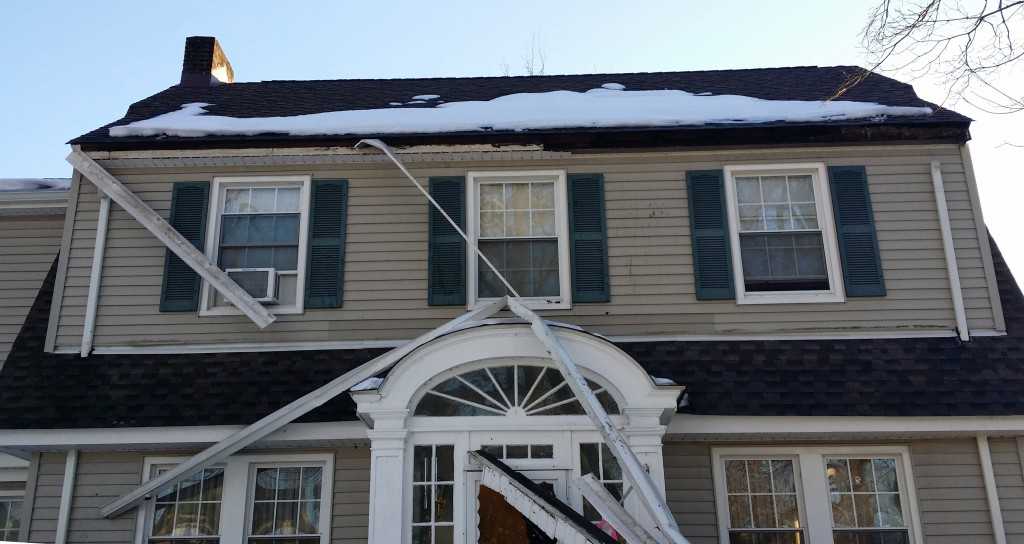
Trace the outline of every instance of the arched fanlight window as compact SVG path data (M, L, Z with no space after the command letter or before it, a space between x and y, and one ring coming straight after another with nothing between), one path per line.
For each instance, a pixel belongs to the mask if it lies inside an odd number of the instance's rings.
M529 365L510 365L472 370L447 379L427 391L414 410L414 416L491 416L514 415L585 415L584 410L559 371L555 368ZM610 414L620 414L619 407L608 391L595 382L588 380L590 386L605 409Z

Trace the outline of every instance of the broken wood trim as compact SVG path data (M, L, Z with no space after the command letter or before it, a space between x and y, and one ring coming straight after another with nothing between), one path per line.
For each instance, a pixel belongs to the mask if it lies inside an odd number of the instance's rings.
M79 149L75 148L68 156L66 160L79 172L126 211L213 287L252 320L259 328L265 328L275 320L275 316L239 286L222 270L207 258L204 254L185 238L155 211L110 173Z
M969 342L970 336L960 279L951 226L940 161L932 161L930 165L931 176L942 238L944 254L953 305L956 326L960 340ZM983 247L978 250L984 252Z
M663 538L657 539L638 523L592 474L587 474L571 481L572 485L578 489L581 494L600 514L618 532L625 538L627 542L641 544L666 544L670 541Z
M166 485L179 482L198 470L224 459L263 438L349 389L355 385L388 369L412 351L424 344L479 319L489 317L506 306L506 298L497 299L470 311L422 335L411 342L387 352L351 370L204 450L159 476L148 481L100 509L100 513L107 518L113 518L131 509L151 497L156 490Z
M630 482L638 492L642 503L658 527L670 541L676 544L688 543L687 539L679 532L678 526L664 498L644 466L633 452L625 438L614 425L612 421L568 352L541 317L517 300L509 297L508 302L509 309L518 316L530 323L531 329L545 346L588 416L600 432L606 444L622 468Z
M91 266L86 312L80 349L80 357L87 357L92 349L95 329L100 287L101 286L103 265L109 218L111 199L101 191L94 246L93 258Z

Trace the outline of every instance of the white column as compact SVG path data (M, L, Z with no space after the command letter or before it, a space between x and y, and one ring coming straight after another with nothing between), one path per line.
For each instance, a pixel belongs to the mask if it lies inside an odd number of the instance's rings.
M371 443L371 470L369 520L369 544L402 543L405 525L405 456L407 431L404 422L407 411L403 410L397 413L386 414L374 413L374 428L367 433Z
M664 409L656 408L627 408L623 410L628 422L622 431L631 449L650 475L662 497L666 496L663 450L663 437L667 428L659 422ZM650 531L655 531L656 523L641 503L641 498L635 491L626 499L625 508L637 521Z

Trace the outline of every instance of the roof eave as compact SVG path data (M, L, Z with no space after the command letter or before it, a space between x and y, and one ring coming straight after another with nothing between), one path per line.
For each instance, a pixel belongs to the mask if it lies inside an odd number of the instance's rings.
M121 151L161 149L189 149L351 146L361 139L370 137L384 139L392 146L479 144L505 145L540 144L551 150L565 150L605 148L700 147L773 145L782 144L795 145L849 143L854 144L879 143L913 143L926 142L964 143L970 140L969 120L940 122L881 122L820 124L798 123L657 128L594 128L543 130L411 134L333 135L295 137L282 134L193 138L92 138L84 136L72 140L69 144L80 145L84 151Z

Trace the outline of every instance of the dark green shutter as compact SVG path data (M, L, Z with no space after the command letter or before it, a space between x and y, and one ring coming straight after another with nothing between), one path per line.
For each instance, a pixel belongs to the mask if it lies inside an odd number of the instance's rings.
M734 290L723 174L719 169L706 171L687 171L686 176L687 183L696 296L697 300L708 300L731 299L735 297Z
M205 239L209 186L208 182L181 182L173 184L169 224L198 249L202 252ZM170 250L166 250L164 271L160 303L160 312L186 312L198 310L201 287L201 278L194 270Z
M314 180L312 184L311 201L311 212L309 234L309 252L305 293L305 308L334 308L341 307L343 302L344 258L347 227L347 210L348 184L347 180Z
M573 174L568 176L570 248L573 292L573 302L608 302L610 298L603 176L599 174Z
M428 243L428 305L466 305L466 243L438 210L428 203L429 208ZM465 199L466 185L464 177L431 177L429 181L429 191L431 196L460 227L465 229Z
M852 297L884 296L886 294L877 237L865 168L861 166L833 166L828 168L838 242L842 261L846 295Z

